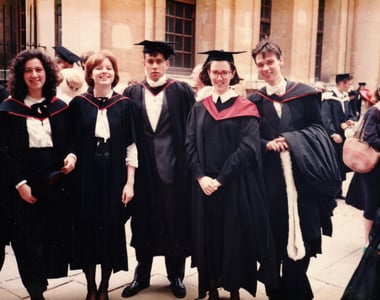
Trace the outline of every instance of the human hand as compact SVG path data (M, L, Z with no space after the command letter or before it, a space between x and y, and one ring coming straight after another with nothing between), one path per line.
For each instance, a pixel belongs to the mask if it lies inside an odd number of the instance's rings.
M124 186L122 193L122 198L121 200L125 207L127 205L129 201L131 201L134 196L134 184L129 182L127 182Z
M288 150L289 147L285 138L283 137L280 137L276 138L266 144L266 149L269 151L282 152Z
M18 187L18 192L21 198L26 202L30 204L33 204L37 202L37 198L35 198L32 194L31 187L26 183L25 183Z
M334 142L338 144L343 143L343 141L342 137L338 134L334 134L331 136Z
M204 176L200 178L199 177L198 182L202 190L205 194L209 196L216 191L221 184L215 179L212 178L208 176Z
M70 155L68 155L64 160L64 165L61 170L66 175L73 171L75 167L76 163L76 160L74 156Z

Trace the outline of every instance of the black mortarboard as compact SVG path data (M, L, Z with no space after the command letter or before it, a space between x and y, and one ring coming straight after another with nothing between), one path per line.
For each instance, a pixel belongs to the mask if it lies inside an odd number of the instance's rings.
M366 82L359 82L358 84L359 86L363 86L367 85Z
M208 56L204 64L205 64L210 61L228 61L234 63L233 53L234 54L238 54L247 52L245 51L234 51L214 50L208 50L210 51L198 52L198 54L207 54Z
M348 73L343 73L341 74L336 74L335 78L335 82L337 83L344 80L350 80L354 77Z
M54 161L53 162L42 167L27 178L27 184L31 187L33 196L34 196L38 199L43 199L53 190L59 189L62 185L63 173L61 169L63 166L63 157Z
M71 64L73 64L81 60L81 58L71 51L66 48L62 46L56 46L52 48L54 48L56 52L56 56L67 62Z
M163 54L166 59L168 59L171 55L175 55L174 49L171 45L176 43L174 42L160 41L156 41L144 40L144 41L137 43L134 44L136 45L140 45L144 46L143 51L143 53L154 54L159 53Z

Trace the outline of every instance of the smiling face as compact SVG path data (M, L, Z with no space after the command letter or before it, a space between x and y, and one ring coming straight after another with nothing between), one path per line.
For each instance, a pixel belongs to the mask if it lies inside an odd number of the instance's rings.
M215 91L218 95L220 95L224 93L229 89L230 83L235 74L235 72L231 70L231 67L228 61L212 61L208 73L210 79Z
M111 62L110 59L106 58L103 60L93 68L91 76L94 82L94 86L112 87L113 82L115 78L115 71Z
M27 86L29 95L34 96L38 96L42 95L42 90L44 85L46 81L46 73L42 63L38 58L34 58L25 62L24 69L24 80Z
M270 52L256 54L255 62L258 68L258 71L260 75L268 84L272 86L276 85L280 83L283 77L281 73L281 68L283 65L283 57L278 58L274 53Z
M159 53L155 54L157 55L153 55L146 53L145 52L144 57L144 62L145 72L149 79L153 81L158 81L166 72L169 66L169 61L165 59L163 54Z

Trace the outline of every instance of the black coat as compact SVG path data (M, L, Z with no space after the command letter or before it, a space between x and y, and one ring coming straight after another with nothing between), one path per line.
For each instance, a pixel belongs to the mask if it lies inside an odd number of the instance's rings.
M213 274L208 274L210 261L219 256L219 264L220 272L217 284L228 290L236 290L242 287L255 296L256 290L256 281L259 280L270 286L274 284L274 248L264 196L264 184L262 178L262 169L258 115L233 116L216 121L205 108L204 101L195 104L189 116L186 149L188 163L193 175L192 225L193 231L193 242L192 265L198 267L199 279L199 298L203 297L208 289L208 281ZM218 180L223 185L211 196L206 196L198 184L197 179L203 176L209 176ZM259 275L257 271L257 261L261 266ZM214 161L219 162L213 167ZM219 247L215 244L222 243ZM218 211L216 217L214 211ZM231 98L229 102L235 101Z
M24 105L23 101L12 98L3 102L0 106L1 137L0 142L4 161L12 195L14 221L12 227L12 245L20 264L19 268L21 275L25 270L23 262L29 263L33 261L33 267L29 266L26 268L34 268L41 269L44 274L45 278L66 276L69 253L69 238L70 220L68 216L68 202L64 191L59 184L56 189L49 189L45 186L46 193L37 196L34 183L33 185L31 179L36 174L44 178L45 172L49 167L57 161L62 165L64 157L70 152L69 118L67 106L64 102L56 98L51 99L47 107L52 134L53 148L49 149L29 149L29 139L26 122L27 117L36 116L31 109ZM15 185L26 178L32 189L32 194L39 199L33 206L21 199L15 189ZM46 117L36 117L42 121L46 121ZM43 178L42 183L46 183Z
M125 159L127 147L135 142L134 125L132 102L128 98L115 93L104 104L97 100L92 93L85 93L74 98L70 103L72 131L74 132L74 146L77 162L72 191L74 220L74 236L73 255L71 268L82 268L87 265L101 263L112 268L114 272L121 270L128 270L125 231L124 225L125 221L126 209L121 201L122 191L127 180ZM105 171L97 169L95 130L98 111L106 108L110 131L109 147L110 160L109 165Z
M153 145L154 133L150 130L144 106L144 94L148 87L146 82L128 87L123 94L131 98L136 107L137 143L139 154L139 167L136 171L135 192L135 197L131 204L131 217L132 239L131 244L141 255L167 255L170 249L161 249L177 244L178 248L185 255L189 255L190 235L190 179L186 165L184 145L185 141L187 116L195 100L192 89L188 84L169 79L165 85L155 89L151 89L152 93L156 94L163 90L167 101L167 111L169 119L170 133L172 140L173 155L175 159L174 172L174 198L170 209L164 207L162 196L157 191L157 184L162 181L156 167L161 162L156 160L156 156ZM160 236L171 236L170 241ZM148 137L144 132L144 128L150 132Z
M263 159L264 177L267 188L267 197L270 207L270 215L272 226L280 257L286 256L286 248L288 236L288 209L286 187L279 152L267 151L265 147L268 142L282 135L286 136L287 134L322 125L320 109L321 105L321 94L311 87L301 83L287 82L286 93L280 97L276 95L267 96L265 87L249 97L249 99L256 103L259 109L261 118L260 129L260 134L263 152ZM325 203L326 199L324 195L312 188L312 184L302 185L303 178L298 168L293 164L293 173L298 195L298 210L303 240L307 246L308 255L314 255L321 252L321 228L324 222L321 220L321 216L331 216L332 207L323 208L320 201ZM281 120L273 107L273 102L278 102L282 103L282 115ZM321 211L321 209L326 209L330 211Z
M350 104L348 95L344 104L344 112L343 110L341 102L334 91L324 93L321 110L323 124L330 138L333 133L338 134L345 140L344 130L341 128L340 124L350 119L355 120L356 118ZM342 180L346 179L345 173L351 170L345 166L342 159L343 143L338 144L334 142L333 143L336 153L339 166L341 173Z
M368 219L373 219L376 211L380 206L380 187L379 183L380 177L380 163L370 172L363 174L355 173L350 183L347 195L347 203L359 209L364 210L364 216ZM363 138L369 145L373 147L378 151L380 151L380 110L376 107L370 107L364 117Z

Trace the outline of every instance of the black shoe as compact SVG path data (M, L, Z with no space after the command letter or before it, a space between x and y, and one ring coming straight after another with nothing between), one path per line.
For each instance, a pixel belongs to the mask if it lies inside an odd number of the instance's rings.
M184 298L186 295L186 289L181 279L179 278L174 278L173 282L172 280L170 286L170 287L173 293L176 298Z
M139 281L136 279L135 279L126 287L125 287L122 293L122 297L127 298L127 297L131 297L135 295L140 291L150 286L148 282L143 282Z

